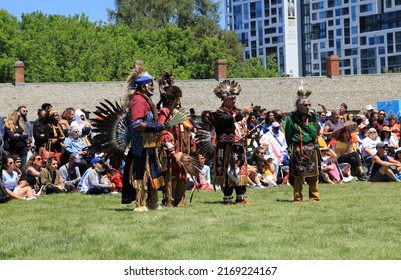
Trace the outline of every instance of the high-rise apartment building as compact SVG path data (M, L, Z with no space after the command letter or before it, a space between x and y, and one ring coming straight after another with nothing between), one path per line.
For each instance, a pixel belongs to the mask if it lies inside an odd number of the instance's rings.
M268 55L276 54L279 67L284 73L295 77L302 76L317 76L326 75L326 57L334 55L340 57L340 75L347 75L382 73L387 70L399 69L401 65L401 0L257 0L226 0L226 28L236 32L244 48L244 58L261 57L265 59Z

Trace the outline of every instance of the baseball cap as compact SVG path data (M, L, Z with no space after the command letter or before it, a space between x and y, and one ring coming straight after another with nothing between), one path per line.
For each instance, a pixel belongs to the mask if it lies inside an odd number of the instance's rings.
M382 142L381 142L377 144L376 147L377 148L386 148L387 146L388 145Z
M90 163L92 165L96 163L104 163L103 159L99 157L96 157L92 159Z
M80 160L80 155L77 153L75 152L70 154L69 158L74 160L74 162L78 163L82 160Z

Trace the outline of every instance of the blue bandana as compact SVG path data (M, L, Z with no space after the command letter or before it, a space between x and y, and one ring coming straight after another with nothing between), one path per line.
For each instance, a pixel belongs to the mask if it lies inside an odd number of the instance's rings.
M132 85L132 89L136 89L139 85L143 84L147 84L154 81L153 80L151 77L144 75L145 76L138 77L135 81L133 87Z

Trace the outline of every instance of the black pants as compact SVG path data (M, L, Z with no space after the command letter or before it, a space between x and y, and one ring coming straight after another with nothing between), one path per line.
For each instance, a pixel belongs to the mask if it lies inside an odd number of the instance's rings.
M361 174L358 174L358 167L361 166L361 161L360 156L358 152L354 152L352 153L346 154L339 157L338 159L338 163L349 163L351 166L351 175L353 176L357 176Z

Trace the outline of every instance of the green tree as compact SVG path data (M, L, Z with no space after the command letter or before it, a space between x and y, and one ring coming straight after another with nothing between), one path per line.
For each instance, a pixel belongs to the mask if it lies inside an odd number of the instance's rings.
M278 71L278 65L276 61L276 57L273 55L267 57L267 67L264 66L262 58L258 57L249 59L244 61L243 63L239 64L238 68L233 71L234 77L243 78L264 78L282 76L281 71Z
M108 9L109 18L118 25L124 24L136 30L147 29L151 29L165 27L170 23L182 29L193 28L199 36L212 35L216 35L220 29L218 25L220 17L219 10L220 3L212 0L125 0L115 0L115 10Z
M14 75L13 67L14 63L18 60L16 54L16 43L18 39L18 22L17 18L11 15L6 11L0 8L0 83L12 82Z

